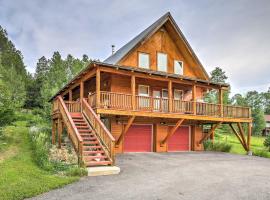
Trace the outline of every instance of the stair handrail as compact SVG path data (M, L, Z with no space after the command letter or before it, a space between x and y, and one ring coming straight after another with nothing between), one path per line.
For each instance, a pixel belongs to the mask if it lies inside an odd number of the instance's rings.
M65 103L64 102L62 97L60 96L58 96L59 106L59 109L63 119L63 121L65 124L67 128L69 137L71 140L78 155L80 165L82 162L82 157L83 151L82 153L83 140L78 131L67 108ZM75 139L74 137L75 135Z
M88 103L85 99L82 99L82 110L83 114L84 114L97 135L99 137L105 148L105 150L107 154L110 158L113 164L114 164L114 153L115 139L109 131L104 124L100 119L95 112Z

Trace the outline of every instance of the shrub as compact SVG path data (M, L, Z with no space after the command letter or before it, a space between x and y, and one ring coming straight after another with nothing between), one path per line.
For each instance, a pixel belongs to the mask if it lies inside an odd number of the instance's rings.
M71 168L70 168L66 171L65 175L70 176L87 176L88 174L88 172L85 168L73 167Z
M268 148L269 153L270 151L270 135L268 135L265 140L264 142L264 146L267 148Z
M254 156L265 157L266 158L270 158L270 153L268 151L264 150L255 150L253 153Z
M208 151L213 151L226 152L230 152L230 151L232 147L232 145L224 142L216 142L213 144L211 140L207 140L203 143L204 145L204 149Z
M46 131L46 127L42 127L32 126L29 131L33 149L34 159L38 166L45 170L65 175L72 176L83 176L87 175L87 171L84 169L77 166L76 167L77 162L77 158L75 152L64 148L63 149L59 149L54 146L51 146L49 140L50 142L50 136L49 132Z

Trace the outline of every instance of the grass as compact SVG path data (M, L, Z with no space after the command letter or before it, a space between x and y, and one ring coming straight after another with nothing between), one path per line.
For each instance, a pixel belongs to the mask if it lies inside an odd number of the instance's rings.
M27 121L21 120L23 121L18 121L11 126L6 127L3 131L3 135L0 139L0 200L16 200L34 196L52 189L60 187L73 182L79 179L79 177L63 176L57 175L39 168L34 161L33 156L33 152L28 133Z
M237 138L234 134L229 134L224 132L218 131L217 131L215 135L215 141L223 142L228 143L232 145L232 147L230 152L236 154L240 154L245 155L246 153L246 152ZM263 157L270 157L270 152L265 152L268 150L264 147L263 143L265 139L265 137L259 136L252 136L251 141L251 150L252 150L254 155L257 155Z

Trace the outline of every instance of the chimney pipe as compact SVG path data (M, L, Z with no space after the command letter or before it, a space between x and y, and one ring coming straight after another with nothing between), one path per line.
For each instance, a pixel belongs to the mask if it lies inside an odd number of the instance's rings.
M112 54L114 54L115 50L115 45L111 45L112 49Z

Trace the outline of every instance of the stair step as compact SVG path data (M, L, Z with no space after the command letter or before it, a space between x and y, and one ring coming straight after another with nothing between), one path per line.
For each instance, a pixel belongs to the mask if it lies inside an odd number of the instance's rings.
M105 155L95 155L93 156L84 156L84 160L88 161L98 158L102 159L106 159L108 157Z
M96 140L97 141L83 141L83 144L98 144L100 143Z
M99 145L94 145L96 146L83 146L83 149L90 149L88 148L93 149L99 149L103 148Z
M85 123L85 121L82 117L81 119L73 118L73 121L76 123Z
M94 154L100 153L102 154L106 153L102 150L100 150L90 151L84 150L83 153L83 155L87 154L85 155Z
M96 138L95 135L91 134L81 134L79 135L83 138Z
M83 138L83 142L93 141L97 141L97 142L99 141L95 138Z
M80 132L78 133L91 133L93 131L89 129L87 130L81 129L77 130Z
M75 125L78 126L88 126L88 124L83 122L75 122Z
M111 161L92 161L90 162L85 162L85 165L88 166L97 166L106 165L110 165L111 163Z
M77 129L83 130L87 129L90 130L89 127L90 126L77 126L76 125Z

